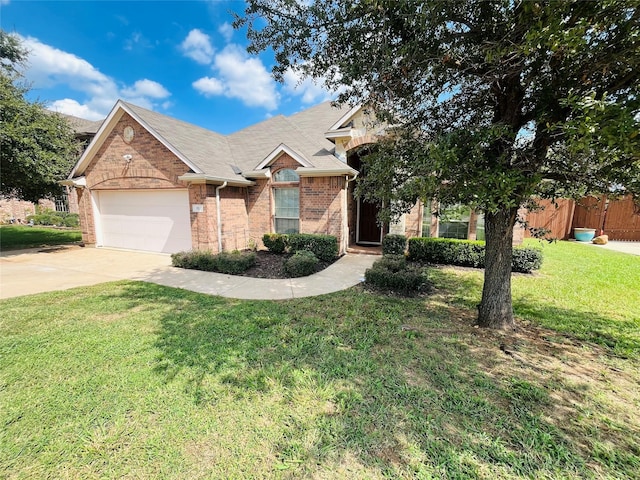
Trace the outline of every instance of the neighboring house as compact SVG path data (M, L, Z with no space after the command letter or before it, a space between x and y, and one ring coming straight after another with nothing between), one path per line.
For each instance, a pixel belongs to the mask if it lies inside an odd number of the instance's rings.
M65 194L59 197L52 199L40 199L37 204L35 203L15 198L4 198L0 197L0 221L4 223L11 222L18 222L22 223L26 222L27 217L36 213L36 205L42 210L48 209L63 212L78 213L78 206L76 193L74 189L67 188ZM102 124L102 120L98 121L92 121L69 115L58 113L67 120L72 129L74 130L76 139L79 143L79 149L77 153L80 156Z
M336 110L327 102L288 117L277 116L227 136L222 135L119 100L74 168L65 184L77 189L84 242L88 244L160 252L173 252L192 249L226 250L243 249L253 245L260 246L263 234L270 232L327 234L336 236L342 252L352 243L379 245L385 230L377 225L375 207L353 198L353 181L358 173L359 160L353 153L357 146L375 140L365 127L367 119L361 108ZM414 213L395 226L411 237L420 233L421 210L417 207Z

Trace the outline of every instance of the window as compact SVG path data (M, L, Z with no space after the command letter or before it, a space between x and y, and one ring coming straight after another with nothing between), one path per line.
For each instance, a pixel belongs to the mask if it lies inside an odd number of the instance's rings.
M69 212L68 194L64 193L63 195L55 198L55 210L58 212Z
M274 193L275 218L275 232L287 234L299 232L299 190L298 186L275 186L273 191ZM290 184L299 182L299 176L293 169L280 169L273 176L274 183L286 183Z
M290 169L281 169L276 172L273 177L274 182L299 182L299 176L294 170Z
M275 229L276 233L284 233L286 234L299 232L299 188L274 188L275 210Z
M440 211L440 219L438 236L442 238L446 238L467 239L469 226L470 214L470 208L459 204L447 206L441 206Z
M477 217L476 235L476 239L484 241L485 239L485 231L484 214L480 213L479 213Z
M432 208L431 201L427 201L424 205L423 209L422 228L422 237L431 237L431 232Z

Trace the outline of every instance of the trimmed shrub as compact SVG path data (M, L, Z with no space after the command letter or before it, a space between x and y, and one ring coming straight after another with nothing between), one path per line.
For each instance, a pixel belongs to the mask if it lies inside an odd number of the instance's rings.
M405 252L407 243L407 239L405 235L389 234L384 237L382 244L382 251L383 255L403 255Z
M543 257L542 253L539 249L524 247L518 247L513 249L512 264L512 272L530 273L534 270L540 269Z
M181 252L175 253L171 255L172 265L179 268L192 269L206 271L216 271L216 261L215 256L212 252L205 250L193 250L191 251Z
M234 252L223 252L215 256L216 270L221 273L232 274L238 274L242 273L256 264L256 256L255 252L242 252L236 251Z
M284 263L284 271L291 277L298 277L307 276L315 273L319 260L313 252L306 250L299 250Z
M323 261L333 261L338 254L338 246L337 237L330 235L308 234L289 234L287 238L287 246L290 253L295 253L299 251L306 250L314 253L317 258Z
M402 256L390 256L376 261L371 268L365 271L365 280L366 284L372 287L383 290L388 290L403 294L410 294L428 291L430 287L425 268L411 266L407 266L406 259Z
M403 255L386 255L376 261L376 264L381 267L387 269L392 272L396 272L407 268L407 258Z
M280 254L284 252L287 245L287 234L267 233L263 235L263 243L268 250L274 253Z
M69 227L78 227L79 225L79 215L77 214L68 214L63 218L63 222L64 226Z
M204 250L194 250L192 251L175 253L171 255L172 265L176 267L196 270L217 272L229 274L240 274L255 265L257 255L253 252L224 252L217 254Z
M443 238L411 238L409 241L409 259L415 261L421 261L430 263L458 265L462 266L479 267L484 266L484 242L476 241L471 241Z
M410 238L409 243L409 259L413 261L419 261L437 264L442 264L481 268L485 267L485 243L478 241L470 241L442 238ZM513 251L512 268L513 272L529 273L533 270L539 269L542 262L542 254L540 250L527 247L515 247Z

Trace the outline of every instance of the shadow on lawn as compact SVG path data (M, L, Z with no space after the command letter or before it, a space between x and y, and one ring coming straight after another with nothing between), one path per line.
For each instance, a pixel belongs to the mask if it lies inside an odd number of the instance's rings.
M281 302L247 302L187 293L151 284L129 283L128 294L165 307L166 313L160 318L157 345L160 352L155 371L168 382L185 380L196 404L214 403L222 388L228 394L254 397L257 409L273 390L294 392L281 398L283 410L294 409L300 397L320 407L282 426L281 442L273 447L282 468L290 468L293 477L336 469L347 457L357 459L356 470L391 476L430 475L452 477L482 477L491 472L507 475L535 477L588 474L584 441L550 422L543 413L553 404L545 387L525 378L496 376L471 350L478 342L468 318L456 321L458 311L445 305L432 305L423 299L403 299L374 295L355 289L328 296ZM632 454L616 463L624 473L632 470L639 457ZM313 443L301 441L312 433ZM489 344L480 347L490 353Z
M517 323L522 320L530 321L542 327L552 329L556 332L567 336L567 340L574 343L591 342L610 348L615 354L624 357L640 357L640 326L631 322L620 322L606 315L606 312L587 311L557 307L533 296L513 296L513 308ZM458 269L456 273L437 267L432 274L432 279L437 287L445 292L447 301L473 310L474 316L482 291L482 272L477 269ZM524 273L515 275L526 276Z

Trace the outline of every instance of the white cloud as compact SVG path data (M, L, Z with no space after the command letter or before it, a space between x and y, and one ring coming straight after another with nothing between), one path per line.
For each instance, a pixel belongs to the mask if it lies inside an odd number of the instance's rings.
M199 79L192 84L195 89L206 96L211 96L222 95L225 91L225 87L221 81L215 78L209 77L204 77Z
M302 104L311 104L323 102L331 99L335 97L335 93L330 92L324 85L324 79L313 79L308 77L303 80L301 72L289 68L284 74L284 91L291 94L301 97Z
M29 50L28 65L24 72L27 80L36 88L46 88L63 85L82 94L84 101L67 98L55 100L49 105L53 110L89 119L105 118L119 97L146 108L153 109L156 105L155 101L169 97L170 93L160 83L147 79L138 80L131 86L120 86L114 79L102 73L87 61L75 55L45 44L32 37L21 38L24 46Z
M198 29L192 29L180 46L184 54L188 57L203 65L210 64L214 53L214 49L211 43L210 36Z
M274 81L265 67L258 58L251 58L239 45L229 44L219 54L215 55L212 68L217 73L217 77L204 77L193 83L194 88L206 96L223 95L227 97L240 99L245 105L253 107L263 107L269 110L277 108L279 97Z
M103 119L105 115L97 111L92 110L88 105L82 105L75 100L66 98L68 99L57 100L49 106L50 110L71 115L89 120L98 120Z
M30 52L28 58L28 65L26 73L36 87L49 87L61 83L71 83L79 88L94 88L104 89L115 88L113 81L93 67L90 63L74 55L42 43L33 37L21 38L24 46Z
M222 35L226 42L230 42L233 36L234 30L233 26L229 23L225 21L218 29L219 33Z
M122 94L126 96L145 96L160 99L170 96L170 94L160 83L146 79L135 81L133 86L122 90Z

